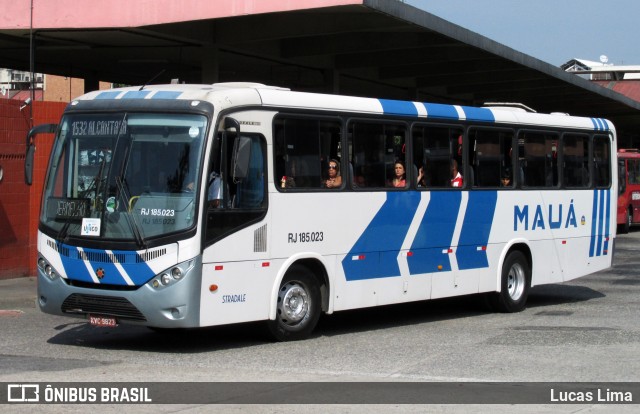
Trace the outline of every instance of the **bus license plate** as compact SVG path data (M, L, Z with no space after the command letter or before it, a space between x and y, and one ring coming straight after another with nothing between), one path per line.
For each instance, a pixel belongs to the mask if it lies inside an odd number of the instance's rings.
M117 326L117 322L115 318L106 316L93 315L89 315L89 321L92 326L103 327L115 327Z

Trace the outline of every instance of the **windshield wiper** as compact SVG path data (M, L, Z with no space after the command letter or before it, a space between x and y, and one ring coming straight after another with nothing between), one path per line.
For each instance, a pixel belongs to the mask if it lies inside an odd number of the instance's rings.
M67 220L64 224L57 236L56 239L57 240L62 243L65 243L66 241L68 229L71 223L71 219L67 218Z
M115 180L120 198L124 205L127 210L125 214L126 219L134 234L138 246L144 249L147 249L146 242L142 233L138 222L137 221L135 214L134 214L128 210L129 196L125 186L127 185L126 182L121 179L120 176L116 176Z

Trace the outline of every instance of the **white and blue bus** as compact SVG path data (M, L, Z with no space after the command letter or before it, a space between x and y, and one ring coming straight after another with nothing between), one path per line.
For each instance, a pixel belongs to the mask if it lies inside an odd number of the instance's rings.
M96 325L138 324L156 328L188 328L264 320L277 340L305 339L313 330L321 313L471 294L486 294L498 311L515 312L524 309L531 286L571 280L612 266L616 221L616 137L613 125L605 119L538 113L515 106L476 107L304 93L257 84L229 83L209 85L159 85L91 92L69 103L59 124L36 127L28 136L27 177L36 133L55 130L55 141L48 168L38 232L38 304L45 313L83 318Z

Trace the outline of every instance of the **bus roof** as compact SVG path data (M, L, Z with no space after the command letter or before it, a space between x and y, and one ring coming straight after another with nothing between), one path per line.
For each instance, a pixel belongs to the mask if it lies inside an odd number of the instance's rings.
M255 83L233 82L208 85L186 84L151 85L94 91L81 96L75 100L164 99L199 100L210 102L220 110L236 106L250 106L261 105L266 107L314 110L331 112L340 111L365 114L389 115L405 117L459 121L467 121L491 124L519 124L566 127L607 132L616 130L611 122L602 118L575 117L557 113L543 114L526 111L509 106L495 106L479 107L371 98L289 91L289 89Z

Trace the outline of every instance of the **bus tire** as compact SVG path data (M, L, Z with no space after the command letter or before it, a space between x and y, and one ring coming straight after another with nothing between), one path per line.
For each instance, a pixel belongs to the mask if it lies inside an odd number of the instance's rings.
M509 253L505 260L502 268L501 283L501 292L495 292L492 296L492 304L494 309L498 311L508 313L519 312L525 309L528 296L531 284L531 268L524 254L520 251L515 250Z
M276 315L276 320L268 320L268 327L271 334L277 341L289 341L305 339L310 335L319 320L321 308L319 283L310 270L304 266L294 264L287 272L282 281L278 293Z

